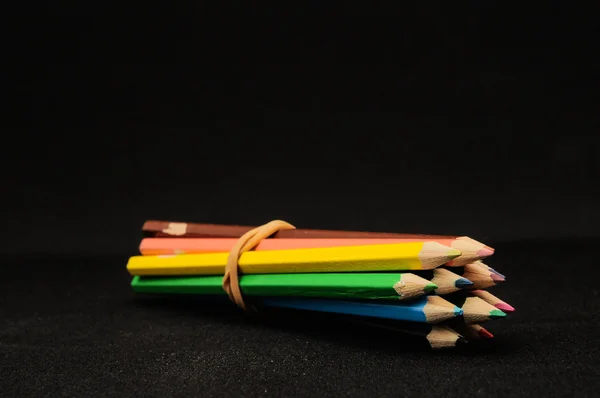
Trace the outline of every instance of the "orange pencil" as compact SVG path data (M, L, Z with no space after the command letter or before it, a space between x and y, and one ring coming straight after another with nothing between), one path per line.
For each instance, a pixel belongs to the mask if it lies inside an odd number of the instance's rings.
M264 239L254 250L280 250L301 249L346 246L355 246L379 244L388 244L432 241L460 250L463 254L447 265L460 266L488 257L494 252L481 243L467 237L458 237L449 239L435 238L437 239L409 238L378 239L374 238L357 239L333 238L313 239L309 238L295 239L282 238L276 239ZM238 240L234 238L144 238L141 243L139 248L141 255L199 254L204 253L229 252Z

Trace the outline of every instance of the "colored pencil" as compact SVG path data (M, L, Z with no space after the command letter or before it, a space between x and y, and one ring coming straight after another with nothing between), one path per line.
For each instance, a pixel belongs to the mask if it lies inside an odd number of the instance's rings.
M434 290L436 295L440 295L447 294L458 291L462 289L470 288L473 284L471 281L446 269L442 268L437 268L432 271L433 275L431 282L439 286Z
M467 325L459 319L456 319L448 321L448 326L459 333L463 336L467 338L467 340L488 340L494 337L492 333L485 328L478 324Z
M234 238L144 238L141 243L139 248L141 255L195 254L229 252L238 240ZM256 246L254 250L258 251L265 250L281 250L368 245L422 242L424 239L414 238L397 238L393 239L383 238L364 238L360 239L354 238L300 238L281 238L277 239L265 239ZM463 254L446 264L452 266L460 266L488 257L493 254L493 250L486 247L481 243L467 237L444 239L429 239L425 241L434 241L446 246L459 250Z
M505 276L493 268L486 264L480 261L476 261L473 263L479 265L487 270L494 273L501 277L503 279L505 279Z
M390 304L377 303L306 298L275 298L263 297L259 299L259 303L266 306L284 308L359 316L399 320L413 322L429 323L434 324L462 315L461 309L438 296L424 296L413 301L401 302Z
M477 297L464 295L460 292L452 295L445 296L445 299L458 307L462 308L464 323L467 324L476 324L505 317L507 314L492 305Z
M476 296L485 301L489 304L506 313L514 312L515 311L514 307L495 296L487 291L483 290L472 290L467 293L470 295Z
M475 262L464 266L464 271L462 276L468 279L473 282L472 289L484 289L489 287L494 286L505 281L505 278L494 272L488 270L484 264L479 262Z
M253 305L275 308L281 308L328 313L395 320L411 322L437 324L464 314L461 309L438 296L424 296L411 301L400 301L392 303L342 300L316 298L276 297L257 296L252 298ZM174 291L165 291L163 286L153 289L149 284L145 290L138 293L151 294L174 294ZM220 295L202 295L200 297L215 300L225 299L227 297Z
M372 321L365 321L356 319L350 321L360 324L409 335L418 336L425 338L431 348L434 349L453 348L458 345L466 343L468 340L456 331L446 325L418 323L380 319L376 319Z
M244 275L240 276L240 287L243 294L249 296L281 296L333 298L340 299L354 299L403 300L417 297L435 290L437 286L429 281L411 273L318 273L316 274L270 274ZM145 277L135 276L131 284L135 292L142 293L201 294L212 295L226 294L222 287L222 276L153 277Z
M237 238L257 226L250 226L219 224L200 223L169 221L149 220L144 223L142 229L144 236L151 237L185 237L208 238ZM459 236L437 234L416 234L381 232L359 231L329 230L310 229L296 229L292 230L283 230L276 233L271 237L278 238L412 238L455 238Z
M435 268L460 255L459 251L435 242L417 242L396 244L306 249L264 251L249 251L242 254L238 262L241 272L245 274L276 273L297 273L383 271L404 271ZM135 256L130 258L127 267L131 275L223 275L229 253L211 253L209 254L187 254L167 256Z

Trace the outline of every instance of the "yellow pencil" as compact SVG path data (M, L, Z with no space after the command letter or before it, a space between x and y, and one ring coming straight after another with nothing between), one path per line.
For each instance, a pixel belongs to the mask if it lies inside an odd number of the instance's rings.
M435 268L461 255L461 251L433 242L413 242L407 243L356 246L284 250L260 251L250 251L242 254L238 262L241 273L250 274L336 272L426 270ZM130 274L144 276L157 275L223 275L229 253L211 253L209 254L190 254L159 256L135 256L130 258L127 267Z

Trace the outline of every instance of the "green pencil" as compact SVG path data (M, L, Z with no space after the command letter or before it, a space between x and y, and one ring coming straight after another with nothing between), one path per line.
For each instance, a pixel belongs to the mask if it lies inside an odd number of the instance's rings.
M365 299L404 300L420 296L433 291L437 289L437 285L412 273L310 273L304 274L256 274L240 276L240 287L243 294L250 296L309 297L348 299ZM222 276L198 276L162 277L135 276L131 283L134 291L141 293L157 293L221 295L226 293L222 290Z

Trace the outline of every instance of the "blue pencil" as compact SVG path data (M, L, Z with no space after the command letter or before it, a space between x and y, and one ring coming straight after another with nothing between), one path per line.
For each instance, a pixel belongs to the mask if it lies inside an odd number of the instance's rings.
M462 309L438 296L426 296L410 302L400 302L392 304L379 304L363 302L320 299L290 298L261 298L259 302L265 306L287 308L353 315L434 324L462 315Z

